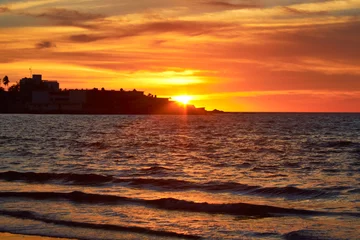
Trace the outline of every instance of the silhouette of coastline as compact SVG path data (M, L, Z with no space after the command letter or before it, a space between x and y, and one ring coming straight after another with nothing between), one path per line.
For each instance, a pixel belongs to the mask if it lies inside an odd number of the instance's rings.
M118 91L112 90L99 89L95 88L90 90L76 89L70 90L60 89L58 81L42 80L42 75L35 74L30 78L22 78L18 84L7 91L0 91L0 113L28 113L51 114L196 114L223 113L218 110L208 111L203 108L197 108L193 105L179 103L168 98L160 98L151 94L145 95L143 91L131 90L133 91L126 91L122 89Z

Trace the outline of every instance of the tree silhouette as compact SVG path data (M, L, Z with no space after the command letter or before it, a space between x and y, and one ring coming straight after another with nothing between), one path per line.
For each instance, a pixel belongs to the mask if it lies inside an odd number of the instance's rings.
M6 76L3 78L3 82L5 86L8 86L9 82L10 82L8 76Z
M20 85L18 81L17 83L13 85L10 87L9 87L8 91L11 92L19 92L20 90Z

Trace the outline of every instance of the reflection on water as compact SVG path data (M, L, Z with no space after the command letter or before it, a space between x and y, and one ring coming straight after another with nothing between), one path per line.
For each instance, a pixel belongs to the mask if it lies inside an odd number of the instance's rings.
M360 114L225 114L204 116L118 116L62 115L0 115L0 191L1 219L11 219L14 224L0 226L5 231L56 236L64 236L64 230L74 225L65 237L100 239L102 235L109 239L128 239L120 236L122 232L129 232L129 239L139 237L187 238L200 237L210 239L356 239L360 213L358 205L360 200L360 140L357 133L360 128Z

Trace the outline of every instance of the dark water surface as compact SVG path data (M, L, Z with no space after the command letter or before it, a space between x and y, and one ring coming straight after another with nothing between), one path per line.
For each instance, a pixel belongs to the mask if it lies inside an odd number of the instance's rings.
M16 233L84 239L283 239L360 239L360 114L275 114L232 114L201 116L113 116L67 115L0 115L0 231Z

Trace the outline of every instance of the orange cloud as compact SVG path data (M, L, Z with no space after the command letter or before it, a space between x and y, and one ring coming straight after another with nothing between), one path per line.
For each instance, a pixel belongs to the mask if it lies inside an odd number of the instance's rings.
M328 12L326 11L314 11L300 10L295 8L284 6L283 8L285 11L286 12L293 14L298 14L303 15L301 14L311 15L328 14Z
M105 16L101 14L91 13L85 12L81 12L77 10L74 10L62 8L51 8L39 13L22 12L21 14L32 17L37 18L41 18L49 20L56 25L65 26L74 26L88 29L92 29L98 27L98 24L92 23L92 21L99 21L104 20Z
M61 0L43 0L34 2L20 1L0 8L0 20L0 71L17 80L29 74L28 70L31 65L34 72L43 73L45 79L57 79L64 88L83 88L104 87L108 89L131 88L141 89L159 96L188 95L195 96L193 103L210 108L239 111L289 111L293 105L293 111L327 110L340 111L342 106L344 111L354 110L357 102L360 106L359 95L360 56L358 45L360 41L360 22L356 15L360 6L358 1L349 0L329 1L238 1L184 0L170 1L160 0L150 4L146 0L113 2L93 0L79 3Z
M56 44L52 42L48 41L42 41L40 42L35 45L37 49L42 49L56 47Z
M8 7L0 6L0 13L9 12L10 10Z
M254 3L233 3L225 1L207 1L202 3L208 5L222 8L237 9L243 9L256 8L260 8L260 6Z
M116 32L113 31L113 27L109 27L109 29L103 29L105 32L85 34L71 35L69 39L76 42L90 42L105 39L116 39L128 37L132 37L147 34L147 35L152 34L167 33L171 32L173 33L177 33L189 36L206 35L212 34L217 32L224 28L231 27L231 24L223 23L212 22L192 21L183 21L180 20L176 21L160 21L152 22L141 24L124 26L116 28ZM112 30L108 33L105 31Z

